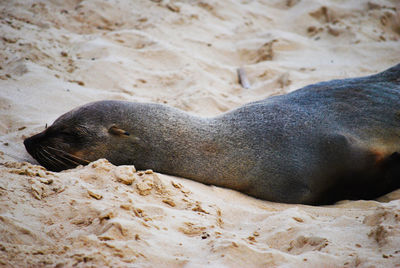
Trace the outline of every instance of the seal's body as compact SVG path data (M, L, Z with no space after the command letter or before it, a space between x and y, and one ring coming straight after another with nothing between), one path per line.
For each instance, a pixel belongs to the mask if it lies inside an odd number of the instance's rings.
M133 164L139 169L151 168L159 172L180 176L201 182L234 189L258 198L277 202L315 204L326 204L343 199L371 199L400 187L400 64L382 73L366 77L325 82L305 87L291 93L251 103L216 117L206 118L197 117L164 105L145 103L134 103L119 101L102 101L88 104L64 114L43 132L25 140L25 145L29 153L48 169L58 171L101 158L105 158L115 165Z

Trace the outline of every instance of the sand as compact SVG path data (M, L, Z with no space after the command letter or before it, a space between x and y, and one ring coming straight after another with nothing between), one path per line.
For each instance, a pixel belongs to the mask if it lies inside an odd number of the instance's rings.
M57 173L46 171L27 154L22 143L23 139L42 130L63 113L81 104L102 99L110 99L164 103L201 116L214 116L248 102L291 91L313 82L373 74L400 62L400 6L397 1L324 1L320 0L254 1L250 0L198 1L123 1L115 0L71 1L0 1L0 266L9 267L47 266L52 267L90 266L137 267L380 267L400 267L400 190L373 201L343 201L331 206L320 207L279 204L255 199L231 190L205 185L184 179L149 171L136 171L133 166L114 166L105 160L96 161L88 166ZM239 67L247 74L249 89L238 84L237 71Z

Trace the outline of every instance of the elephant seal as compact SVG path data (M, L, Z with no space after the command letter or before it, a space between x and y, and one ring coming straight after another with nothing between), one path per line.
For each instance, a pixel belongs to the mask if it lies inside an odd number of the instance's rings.
M63 115L44 131L25 140L26 149L40 164L52 171L60 171L104 157L116 165L134 164L138 169L153 169L159 172L184 177L204 183L234 189L254 197L275 202L310 204L315 205L327 204L344 199L371 199L400 188L400 64L381 73L365 77L330 81L310 85L285 95L276 96L250 103L218 116L209 118L198 117L165 105L108 100L91 103L75 109Z

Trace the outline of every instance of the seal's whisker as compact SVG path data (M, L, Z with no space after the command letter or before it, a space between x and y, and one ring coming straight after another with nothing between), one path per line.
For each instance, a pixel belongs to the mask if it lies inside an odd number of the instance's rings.
M79 165L85 165L90 163L91 162L84 159L77 157L71 154L56 148L49 146L47 148L52 150L58 153L62 154L64 160L72 161L76 163L79 163Z
M80 158L68 153L64 152L63 156L67 159L70 159L68 160L73 161L78 163L82 165L86 165L90 163L91 162L84 159Z
M40 162L43 162L49 165L49 164L53 164L52 163L48 157L42 152L41 148L35 151L35 155Z
M45 148L41 148L40 154L44 157L51 163L55 166L60 167L64 167L65 165L65 163L56 158L53 154L49 153Z
M37 151L38 159L39 160L45 164L46 168L62 168L59 163L55 162L54 159L49 158L49 155L44 152L42 147L41 149Z
M70 158L75 160L73 161L78 161L80 164L85 165L89 164L91 162L84 159L79 158L69 154L64 155L67 157L71 157Z
M41 154L39 150L34 150L36 151L32 151L32 156L41 163L44 162L42 163L47 163L47 159Z
M34 159L39 160L40 160L40 156L41 157L38 153L38 151L39 150L35 149L31 151L31 154Z
M65 162L60 159L55 155L54 155L49 152L43 147L42 148L42 154L47 156L47 157L53 164L54 162L56 167L57 166L64 169L68 166ZM51 161L52 160L54 161Z
M68 158L68 154L64 154L62 155L58 154L57 156L63 160L75 166L83 165L83 163L73 160L75 159Z

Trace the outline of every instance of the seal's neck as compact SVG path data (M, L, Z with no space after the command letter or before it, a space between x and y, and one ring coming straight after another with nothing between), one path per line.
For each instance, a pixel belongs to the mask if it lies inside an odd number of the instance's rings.
M216 166L214 161L217 161L219 152L223 149L217 144L218 134L213 124L211 119L193 116L181 111L167 106L154 104L143 104L146 105L145 109L140 109L140 123L135 124L136 126L135 132L138 138L138 142L133 153L134 157L132 161L135 165L137 169L152 169L159 172L188 178L196 180L198 178L208 178L202 183L219 184L214 180L218 179L213 174L210 166Z

